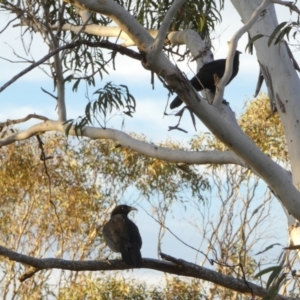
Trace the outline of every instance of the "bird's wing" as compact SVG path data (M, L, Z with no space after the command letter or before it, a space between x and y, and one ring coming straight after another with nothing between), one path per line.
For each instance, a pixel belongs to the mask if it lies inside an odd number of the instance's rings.
M120 252L121 248L124 247L127 249L129 248L136 247L140 249L142 245L141 237L138 229L136 225L124 215L115 215L110 219L108 223L104 225L103 230L103 234L106 242L111 249L116 252Z
M122 258L126 264L135 266L140 267L142 263L142 259L140 251L142 244L142 240L139 231L137 227L128 217L124 215L119 214L112 216L109 222L104 225L103 230L103 235L107 244L113 251L117 252L121 252Z
M203 76L206 74L210 74L211 77L213 74L217 74L220 78L223 76L225 69L226 64L226 60L224 59L218 59L220 60L216 60L204 65L199 71L200 74L203 74Z
M106 242L109 247L115 252L121 252L121 246L123 242L124 230L125 226L125 222L124 218L120 217L122 215L117 215L115 216L114 216L104 225L103 230L103 235ZM126 228L125 230L125 236L126 234Z

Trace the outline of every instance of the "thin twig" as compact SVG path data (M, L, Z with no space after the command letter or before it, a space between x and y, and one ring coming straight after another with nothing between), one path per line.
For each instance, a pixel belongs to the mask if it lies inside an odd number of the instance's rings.
M45 121L49 120L48 118L40 115L34 114L30 114L25 117L20 119L13 120L9 120L9 119L5 122L0 122L0 127L8 127L9 125L22 123L27 121L33 118Z
M271 3L279 4L285 6L289 7L291 11L295 11L296 13L300 15L300 11L298 7L295 4L294 6L294 1L285 1L275 0L271 0Z
M132 50L131 50L119 45L117 45L108 41L94 42L92 42L84 40L80 40L57 48L46 55L43 58L36 62L31 65L19 73L10 80L0 88L0 93L17 80L24 75L43 63L56 54L63 50L67 49L71 49L81 45L86 45L90 47L100 47L116 51L124 55L126 55L132 58L137 60L141 60L142 59L142 55Z
M41 151L40 159L43 161L44 166L46 175L48 179L49 193L49 201L54 208L54 211L57 219L59 223L61 229L62 235L62 237L64 233L62 225L57 212L56 206L52 199L52 191L51 186L52 186L51 182L51 178L49 174L46 162L48 159L52 159L54 157L50 156L46 156L43 145L43 143L39 135L36 136L39 144L39 147Z

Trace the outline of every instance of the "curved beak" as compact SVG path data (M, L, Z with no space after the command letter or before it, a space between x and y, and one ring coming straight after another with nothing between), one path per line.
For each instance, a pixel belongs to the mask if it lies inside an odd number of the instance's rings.
M130 211L137 211L139 210L135 208L130 206Z

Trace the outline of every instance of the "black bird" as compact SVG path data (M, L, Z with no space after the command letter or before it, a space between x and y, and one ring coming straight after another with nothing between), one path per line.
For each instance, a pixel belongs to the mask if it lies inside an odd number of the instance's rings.
M137 209L133 207L125 205L119 205L114 208L111 214L110 220L103 226L103 235L106 243L112 251L116 252L120 252L123 260L126 264L130 266L141 267L142 263L142 259L140 250L142 246L142 240L138 228L127 216L129 212Z
M193 86L197 91L201 91L203 88L208 89L215 94L216 87L215 83L214 74L221 78L223 77L225 71L226 63L226 59L220 59L208 63L203 66L199 71L196 76L191 79L190 81ZM234 57L232 75L227 84L229 84L233 78L237 75L239 68L239 57L240 51L236 51ZM170 104L170 108L173 109L181 105L182 101L178 95Z

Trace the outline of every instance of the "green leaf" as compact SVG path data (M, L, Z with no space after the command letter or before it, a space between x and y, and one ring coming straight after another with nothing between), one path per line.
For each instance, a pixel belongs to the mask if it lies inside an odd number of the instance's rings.
M69 119L71 120L67 120L63 125L68 124L65 128L65 133L67 137L69 136L69 132L71 128L73 125L73 123L74 119Z
M272 244L268 246L263 250L255 254L256 255L261 254L271 249L275 246L282 246L282 245L278 243L273 243L275 244Z
M85 114L90 124L92 125L91 112L91 108L92 102L89 102L86 107L85 110Z
M273 281L278 277L280 273L283 268L282 266L275 266L277 267L273 267L273 270L268 279L267 284L266 282L266 287L269 288Z
M248 42L245 48L245 53L248 48L249 47L257 40L265 36L262 34L258 34L256 35L248 41Z
M270 46L272 43L274 38L276 37L277 33L281 31L281 29L289 22L283 22L277 26L274 30L269 38L268 42L268 46Z
M72 91L75 92L77 91L79 84L81 79L80 79L76 80L76 81L73 86Z
M282 268L281 266L272 266L274 267L270 267L263 270L257 273L254 277L254 278L258 278L265 274L266 274L273 271L280 272Z

